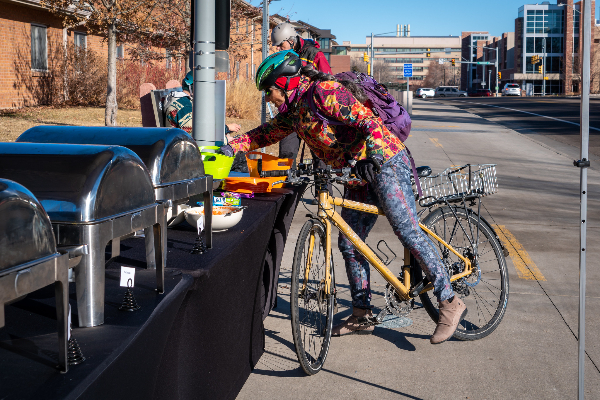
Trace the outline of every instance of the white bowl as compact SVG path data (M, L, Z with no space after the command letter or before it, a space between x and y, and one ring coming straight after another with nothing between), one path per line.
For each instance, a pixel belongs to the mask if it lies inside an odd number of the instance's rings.
M243 213L243 208L235 206L213 206L212 227L212 231L223 230L233 227L241 220ZM196 227L199 218L204 216L204 207L195 207L184 210L186 220L191 226ZM233 211L230 215L226 215L226 213Z

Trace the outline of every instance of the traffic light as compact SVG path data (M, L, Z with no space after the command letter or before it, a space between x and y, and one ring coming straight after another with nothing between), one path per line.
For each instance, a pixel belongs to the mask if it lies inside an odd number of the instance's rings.
M369 62L369 57L367 52L364 52L363 56L363 60L366 62Z
M498 77L498 80L501 80L501 72L499 72L497 73Z
M456 65L454 57L452 60L451 58L451 62L452 66L455 66Z
M542 70L542 65L541 65L539 66L538 67L538 72L540 73L544 72Z
M431 57L431 55L430 50L432 49L428 48L427 50L426 57Z
M539 56L535 55L531 57L531 64L536 64L537 62L537 57Z

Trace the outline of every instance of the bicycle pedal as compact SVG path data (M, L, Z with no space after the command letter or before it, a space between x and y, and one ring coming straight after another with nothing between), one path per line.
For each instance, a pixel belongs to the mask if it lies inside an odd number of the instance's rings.
M375 325L379 324L379 323L376 318L377 317L357 317L357 323L361 326L368 326Z
M423 290L424 286L425 288L424 281L421 281L413 288L412 293L412 297L415 298L419 296L419 293Z

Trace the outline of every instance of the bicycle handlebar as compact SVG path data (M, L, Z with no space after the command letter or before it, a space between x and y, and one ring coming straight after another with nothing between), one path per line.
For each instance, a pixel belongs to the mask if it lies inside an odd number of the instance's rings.
M288 176L288 171L292 171L290 170L273 170L271 171L262 171L260 172L260 176L261 178L270 177L281 177Z

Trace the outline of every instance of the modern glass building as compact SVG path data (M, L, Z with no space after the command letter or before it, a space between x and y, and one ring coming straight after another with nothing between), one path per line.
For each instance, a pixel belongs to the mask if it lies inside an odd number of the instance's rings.
M564 90L564 83L561 77L567 64L565 60L565 35L573 36L574 32L567 32L565 14L570 11L567 7L547 2L539 4L531 4L520 7L518 14L519 28L518 36L520 37L521 51L518 55L518 63L521 67L515 75L514 80L519 82L524 89L528 84L532 84L534 94L562 94ZM538 60L537 64L532 62L535 56Z

